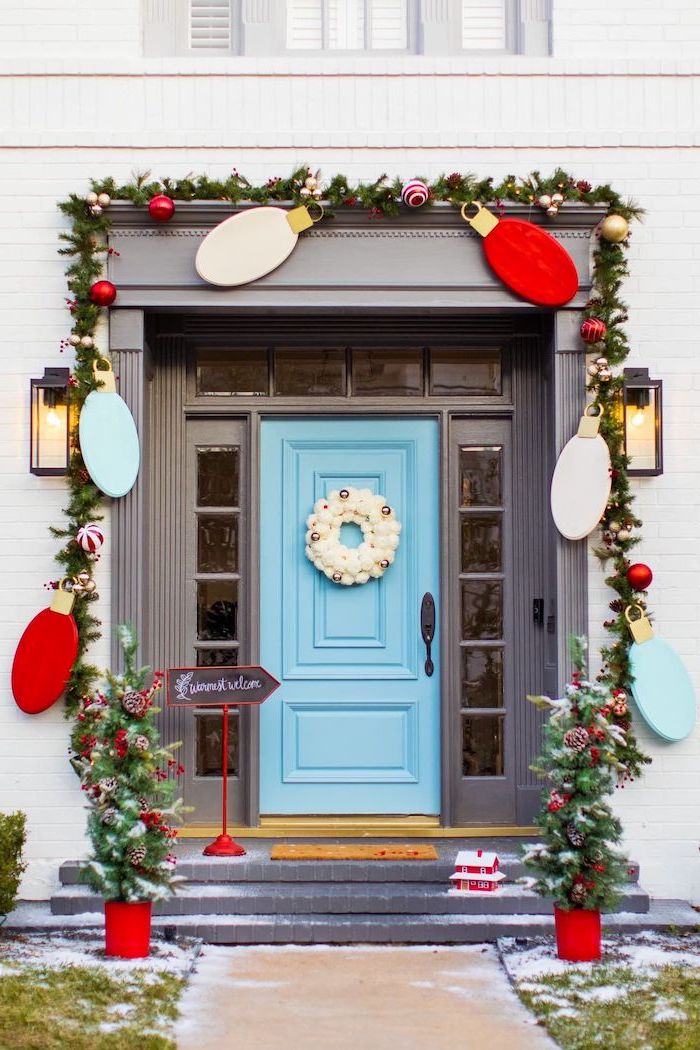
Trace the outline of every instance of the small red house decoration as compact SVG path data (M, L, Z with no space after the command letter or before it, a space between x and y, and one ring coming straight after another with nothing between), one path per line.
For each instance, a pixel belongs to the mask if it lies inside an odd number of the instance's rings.
M499 883L507 877L499 871L499 857L494 853L478 849L474 851L460 851L456 857L455 873L450 876L453 886L449 892L453 894L464 894L474 892L493 892L498 889Z

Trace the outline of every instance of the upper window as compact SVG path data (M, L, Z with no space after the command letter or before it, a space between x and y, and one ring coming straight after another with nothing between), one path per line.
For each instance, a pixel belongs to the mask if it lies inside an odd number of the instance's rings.
M365 51L386 50L406 50L409 44L408 23L409 0L287 0L286 34L287 48L293 50Z
M540 55L549 54L550 27L547 2L527 3L522 0L447 0L429 3L415 0L237 0L142 0L144 15L144 48L149 55L295 55L422 54L435 56L475 53L516 53Z

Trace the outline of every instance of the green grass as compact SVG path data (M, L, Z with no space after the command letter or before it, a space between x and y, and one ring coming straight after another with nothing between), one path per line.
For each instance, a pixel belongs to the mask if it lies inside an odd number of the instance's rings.
M105 967L68 966L59 968L32 966L8 962L0 976L0 1050L174 1050L175 1044L171 1036L171 1024L177 1016L177 1002L185 982L178 977L141 970L111 974Z
M698 968L669 965L650 970L633 970L627 966L606 964L588 969L573 969L564 974L539 976L521 981L517 991L523 1001L538 1017L563 1050L667 1050L700 1050L700 972Z

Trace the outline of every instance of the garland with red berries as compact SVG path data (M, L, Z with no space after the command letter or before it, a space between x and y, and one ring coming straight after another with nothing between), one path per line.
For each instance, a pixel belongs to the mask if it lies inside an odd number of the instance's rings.
M94 341L101 305L108 305L112 286L100 280L105 257L114 251L108 245L110 202L117 199L148 209L156 222L169 219L178 200L227 200L233 204L322 201L328 218L334 210L363 208L375 220L398 215L403 207L403 181L382 176L373 182L352 183L340 173L321 186L320 175L303 166L286 178L272 178L257 187L236 171L220 181L203 175L174 179L151 180L149 174L136 175L128 184L119 185L112 179L93 180L88 195L74 194L58 205L71 222L71 229L60 235L64 245L59 251L72 259L67 271L72 328L68 342L76 349L70 392L74 422L69 473L69 501L65 511L67 526L51 530L64 544L56 556L66 576L74 579L93 570L95 555L82 549L75 539L78 528L99 519L102 497L86 471L78 443L77 418L86 396L97 387L92 364L102 356ZM423 207L435 202L449 202L458 208L477 201L505 212L508 202L529 203L553 216L569 202L607 206L612 240L599 235L594 257L594 294L587 304L582 335L590 342L595 336L595 362L588 367L590 397L604 409L600 431L609 446L612 466L612 484L609 502L601 522L602 544L596 552L612 568L606 581L616 595L610 606L614 616L604 622L612 640L601 652L603 664L598 680L625 695L631 684L628 656L630 638L623 610L633 601L645 608L645 591L635 590L627 577L630 550L639 542L640 521L633 511L620 413L615 410L621 396L622 378L612 370L623 364L629 349L624 327L628 312L619 292L627 271L626 250L629 220L641 217L641 210L632 202L623 200L610 185L594 186L559 169L546 178L536 171L522 179L511 174L501 181L454 172L426 183ZM83 589L74 609L81 647L66 692L67 713L73 715L99 672L85 660L86 648L99 637L99 622L90 609L96 593ZM650 759L638 748L626 704L620 704L615 719L627 733L617 752L623 779L636 777Z

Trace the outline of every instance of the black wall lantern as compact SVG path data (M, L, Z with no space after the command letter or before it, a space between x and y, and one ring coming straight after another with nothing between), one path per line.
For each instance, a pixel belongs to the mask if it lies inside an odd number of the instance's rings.
M69 444L70 436L68 386L70 370L66 368L45 368L43 378L31 379L31 425L30 448L30 470L33 474L45 476L60 476L68 473L70 448Z
M647 368L624 368L623 398L625 450L630 460L628 471L629 476L655 476L663 473L662 439L662 380L650 379Z

